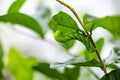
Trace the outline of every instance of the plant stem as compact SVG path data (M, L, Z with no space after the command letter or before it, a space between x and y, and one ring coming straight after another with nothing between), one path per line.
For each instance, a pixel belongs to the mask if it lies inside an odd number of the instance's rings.
M102 69L106 75L107 71L106 73L106 67L102 60L100 56L97 48L94 41L93 40L90 34L85 27L82 22L75 10L74 8L73 8L69 5L63 1L61 0L55 0L60 3L69 9L70 9L70 10L75 16L84 30L87 36L90 40L92 44L96 50L96 53L99 59L99 60L101 63L103 67Z

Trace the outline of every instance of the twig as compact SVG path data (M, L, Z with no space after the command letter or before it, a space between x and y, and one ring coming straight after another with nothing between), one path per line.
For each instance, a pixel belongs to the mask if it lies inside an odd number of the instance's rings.
M61 0L55 0L60 3L69 9L70 9L70 10L75 16L84 30L87 35L87 36L90 40L92 44L96 50L96 53L99 59L99 60L101 63L103 67L102 69L106 75L107 71L106 73L106 67L102 60L100 56L97 48L91 36L83 24L81 20L76 12L74 8L73 8L69 5L63 1Z

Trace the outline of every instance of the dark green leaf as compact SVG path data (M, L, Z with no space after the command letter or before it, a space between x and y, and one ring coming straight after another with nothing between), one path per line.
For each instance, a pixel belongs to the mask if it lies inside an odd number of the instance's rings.
M80 66L93 67L102 67L102 66L98 61L94 59L87 61L83 58L79 57L80 58L73 58L63 63L55 63L54 67L55 66L56 67L60 67L68 65Z
M120 80L120 69L119 69L112 71L101 78L100 80Z
M1 80L3 76L2 72L3 66L3 51L1 43L0 44L0 78Z
M16 0L10 7L8 11L8 15L10 13L15 13L19 12L19 11L21 7L25 1L26 0Z
M16 50L17 49L11 48L9 53L8 60L8 68L11 73L16 77L16 80L32 80L33 74L32 66L36 65L37 63L36 59L32 57L25 58L19 54L22 54Z
M119 31L120 21L119 23L120 19L120 16L105 16L107 17L99 18L94 18L86 24L85 25L87 29L87 30L91 31L91 27L92 29L93 30L98 27L101 27L107 30L113 35L116 37L120 37L120 29Z
M33 67L33 69L38 71L51 78L53 78L61 80L67 80L62 73L61 74L58 70L50 68L50 65L47 63L39 63L39 64Z
M78 80L79 75L80 71L80 67L75 67L73 68L65 68L64 73L65 77L69 80Z
M44 34L41 27L37 21L31 17L27 15L20 13L10 13L12 14L8 14L6 15L0 16L0 21L3 22L10 22L10 23L23 25L23 26L28 28L34 31L39 34L43 39L44 35Z

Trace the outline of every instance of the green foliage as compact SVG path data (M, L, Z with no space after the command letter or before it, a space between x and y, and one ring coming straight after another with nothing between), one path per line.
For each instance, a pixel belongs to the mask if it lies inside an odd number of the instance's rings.
M24 0L16 0L10 7L8 11L8 15L10 13L15 13L19 12L20 8L22 7L24 2L26 1Z
M55 67L59 67L63 66L64 67L68 65L80 66L89 67L102 67L102 66L98 61L94 59L87 61L82 57L77 57L79 58L74 58L70 59L67 61L63 63L55 63L54 65Z
M86 27L88 31L93 31L95 28L100 27L101 27L107 30L115 37L120 37L119 33L120 35L119 25L120 27L120 21L119 23L120 19L120 16L108 16L101 18L97 18L93 16L88 17L90 16L85 17L87 16L84 17L84 22ZM91 18L92 18L92 19L91 20Z
M67 50L71 48L72 48L75 43L75 40L71 40L63 43L60 44Z
M119 67L112 63L110 64L108 64L107 67L108 67L115 70L118 69L119 69Z
M104 39L102 38L95 42L94 41L92 37L92 31L97 28L100 27L101 27L107 30L115 37L120 38L120 29L119 31L120 23L120 16L108 16L101 18L100 18L86 14L84 15L83 20L83 25L82 25L80 20L77 15L73 8L69 8L71 7L62 1L58 0L56 1L60 2L63 5L70 9L74 14L79 21L83 28L83 30L79 28L79 27L76 22L71 16L66 13L61 11L52 17L53 18L49 21L49 25L50 29L54 32L54 37L56 41L60 42L61 46L68 50L73 47L74 43L75 45L75 40L77 40L81 42L87 48L81 52L82 56L78 57L75 57L66 61L62 63L56 63L52 66L54 66L54 68L50 68L50 64L45 62L40 62L38 63L36 59L32 57L28 57L26 58L22 56L20 52L13 48L11 48L8 57L8 63L7 67L8 69L13 75L16 79L17 80L32 80L34 71L38 71L53 80L78 80L78 79L80 75L80 68L81 66L86 67L97 67L101 68L104 71L105 75L99 80L119 80L120 78L120 71L119 66L115 65L118 64L120 61L120 49L118 48L114 48L114 55L112 59L111 60L115 62L113 62L106 65L105 65L100 56L100 54L104 44ZM0 16L0 22L8 22L14 24L18 24L23 26L27 28L32 30L37 33L40 37L44 38L45 33L44 32L41 25L33 18L25 14L19 12L25 1L26 0L16 0L9 8L8 13L5 15ZM4 67L3 62L3 51L1 43L0 46L0 80L4 77L3 76L2 71ZM50 17L51 12L49 8L43 8L47 10L45 10L41 17L42 18ZM105 70L106 68L107 67L113 69L110 73L106 74ZM56 69L56 68L61 67L65 68L64 69L63 72ZM98 74L95 74L88 69L88 71L92 73L96 76ZM68 66L71 66L72 64L72 68L68 68ZM90 77L89 74L87 78Z
M3 61L3 50L1 42L0 44L0 78L1 80L3 76L2 72L3 66L4 68Z
M69 68L65 68L63 73L59 71L56 69L50 68L50 64L43 62L40 63L33 67L33 69L40 72L41 73L42 73L50 78L60 80L78 80L79 74L79 73L80 68L79 67ZM73 76L73 74L74 74L74 75Z
M21 56L21 53L16 50L17 49L11 48L9 53L8 60L8 68L11 73L15 76L16 80L32 80L33 74L32 66L36 65L37 63L36 59L32 57L25 58Z
M13 24L18 24L23 25L23 26L32 30L39 34L43 39L44 35L44 34L41 27L37 21L31 17L27 15L20 13L10 13L12 14L8 14L1 16L0 17L0 21L3 22L9 22ZM32 23L32 24L31 25L31 23Z
M113 70L113 71L107 74L101 79L99 80L119 80L120 78L120 69L116 69L118 70Z
M80 67L75 67L73 68L65 68L64 70L64 74L67 79L68 80L78 80L80 71Z
M57 26L58 25L70 28L77 30L79 30L79 29L76 23L71 17L72 16L70 16L64 12L60 11L59 13L54 16L53 15L53 19L57 22Z
M61 80L67 80L63 75L63 74L58 71L58 70L50 68L50 65L47 63L39 63L39 64L33 67L33 69L38 71L42 73L51 78L53 78Z
M83 54L85 58L87 60L97 59L95 60L99 61L97 54L94 52L90 52L85 49L85 50L81 52L82 56ZM99 52L101 52L102 49L104 44L104 40L105 39L101 38L97 41L96 40L96 45Z
M95 49L92 44L89 38L85 35L84 31L83 31L80 29L78 27L75 21L67 14L63 12L60 12L54 16L53 17L50 21L49 24L50 28L55 32L54 36L57 41L62 43L72 40L78 40L84 44L88 50L88 51L93 52L91 51L95 51Z

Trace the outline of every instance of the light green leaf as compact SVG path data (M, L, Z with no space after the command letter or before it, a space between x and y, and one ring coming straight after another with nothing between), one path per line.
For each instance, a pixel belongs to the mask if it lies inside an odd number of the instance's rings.
M0 80L1 80L3 76L2 72L3 66L4 68L3 61L3 50L1 42L0 44Z
M23 26L32 30L39 34L43 39L44 35L44 34L42 29L40 25L36 20L29 16L21 13L10 13L12 14L8 14L6 15L0 16L0 21L3 22L9 22L13 24L18 24L23 25Z
M63 63L56 63L55 62L54 67L58 68L56 67L65 67L67 65L73 65L77 67L78 66L91 67L102 67L102 66L98 61L94 59L87 61L83 58L79 57L77 58L73 58Z
M42 73L47 76L51 78L62 80L67 80L64 75L57 70L55 69L50 68L50 65L47 63L42 62L37 65L33 67L33 69L40 72L41 73Z
M91 27L93 31L95 29L98 27L101 27L107 30L115 37L120 37L120 29L119 31L120 21L119 23L120 19L120 16L105 16L107 17L99 18L94 18L91 20L86 24L85 25L87 29L87 30L91 31ZM89 19L89 18L88 17L88 19Z
M120 80L120 69L116 69L118 70L114 70L102 77L100 80Z
M67 79L68 80L78 80L79 75L80 71L80 67L75 67L71 68L65 68L64 70L64 74Z
M10 7L8 11L8 15L10 13L15 13L19 12L19 11L21 7L25 1L26 0L16 0Z
M17 49L11 48L9 53L8 60L8 68L11 73L15 76L16 80L32 80L33 74L32 66L37 64L37 63L36 59L32 57L25 58L19 54L22 54L16 50Z

